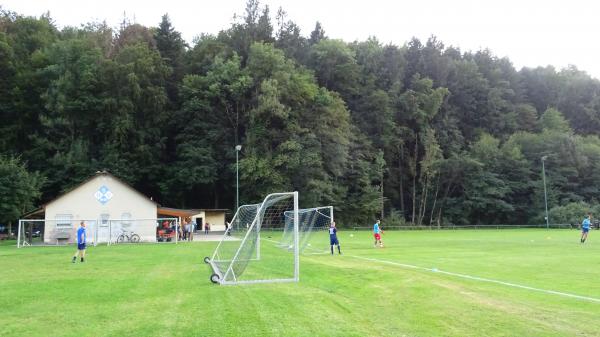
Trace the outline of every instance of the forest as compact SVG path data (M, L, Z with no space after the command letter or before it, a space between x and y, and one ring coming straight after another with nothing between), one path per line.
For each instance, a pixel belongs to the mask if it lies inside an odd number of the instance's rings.
M255 0L250 0L229 27L216 34L199 33L190 45L184 40L166 13L152 28L125 19L117 29L100 22L85 23L78 27L59 27L49 14L31 18L0 7L0 222L10 222L98 172L105 169L166 207L235 209L236 187L236 145L243 146L239 154L239 204L259 202L267 193L299 190L301 207L333 205L340 226L368 225L380 217L385 225L441 226L447 225L544 224L543 157L551 223L579 222L584 212L600 209L600 81L573 66L559 70L550 66L516 69L508 58L496 57L491 50L465 51L446 45L434 36L424 41L414 38L403 45L383 44L375 36L364 41L343 41L327 35L326 24L317 22L311 32L304 32L281 8L275 12Z

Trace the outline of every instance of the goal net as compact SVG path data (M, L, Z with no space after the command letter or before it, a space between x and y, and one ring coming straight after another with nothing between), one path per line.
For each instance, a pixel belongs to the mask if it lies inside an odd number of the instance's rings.
M97 228L97 221L94 219L74 219L66 217L58 217L52 220L40 219L20 219L18 224L17 247L38 246L65 245L72 244L77 242L77 231L82 221L86 226L86 242L91 245L97 245L98 241Z
M261 204L246 205L240 206L211 257L206 257L204 261L212 267L211 282L226 284L256 283L273 282L297 282L299 278L299 249L284 250L277 248L278 236L282 234L286 225L286 212L298 215L298 192L293 192L269 194ZM291 235L293 242L298 243L298 221L292 221ZM294 247L298 247L297 243Z
M315 208L303 209L298 209L299 235L299 250L301 254L316 254L327 253L329 248L329 240L327 230L333 220L333 206L324 206ZM285 213L285 225L283 234L277 246L284 249L292 249L294 246L294 216L293 212L289 211Z

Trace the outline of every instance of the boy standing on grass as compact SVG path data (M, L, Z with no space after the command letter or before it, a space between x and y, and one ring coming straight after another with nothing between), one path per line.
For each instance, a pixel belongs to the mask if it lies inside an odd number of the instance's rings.
M81 221L80 226L77 231L77 243L78 249L72 259L72 263L75 263L78 255L80 256L81 262L84 262L85 253L86 245L86 228L85 230L86 225L84 221Z
M383 247L383 244L381 240L381 235L382 231L380 228L380 220L377 220L375 224L374 225L373 230L375 241L374 247L377 247L377 243L379 242L379 247Z
M582 223L582 233L580 242L584 244L587 238L591 223L591 213L588 213L588 214Z
M334 252L334 245L337 245L339 255L340 253L341 255L341 251L339 242L337 236L337 231L336 227L335 222L332 221L330 226L329 229L330 241L331 253L333 256Z

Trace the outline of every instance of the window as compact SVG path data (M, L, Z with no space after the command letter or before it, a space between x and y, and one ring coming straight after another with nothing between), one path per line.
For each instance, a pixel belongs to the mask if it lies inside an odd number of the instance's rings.
M131 213L127 212L125 212L121 214L121 223L122 227L130 227L131 225L131 221L132 217Z
M109 225L109 217L110 215L106 213L104 213L100 215L100 227L108 227Z
M72 219L72 215L70 214L57 214L55 217L56 227L59 228L65 229L72 228L73 226Z

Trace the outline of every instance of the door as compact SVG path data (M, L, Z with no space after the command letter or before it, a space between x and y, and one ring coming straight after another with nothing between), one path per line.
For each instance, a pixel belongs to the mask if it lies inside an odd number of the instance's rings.
M196 218L195 221L196 227L195 225L195 230L198 231L202 231L203 229L203 218Z

